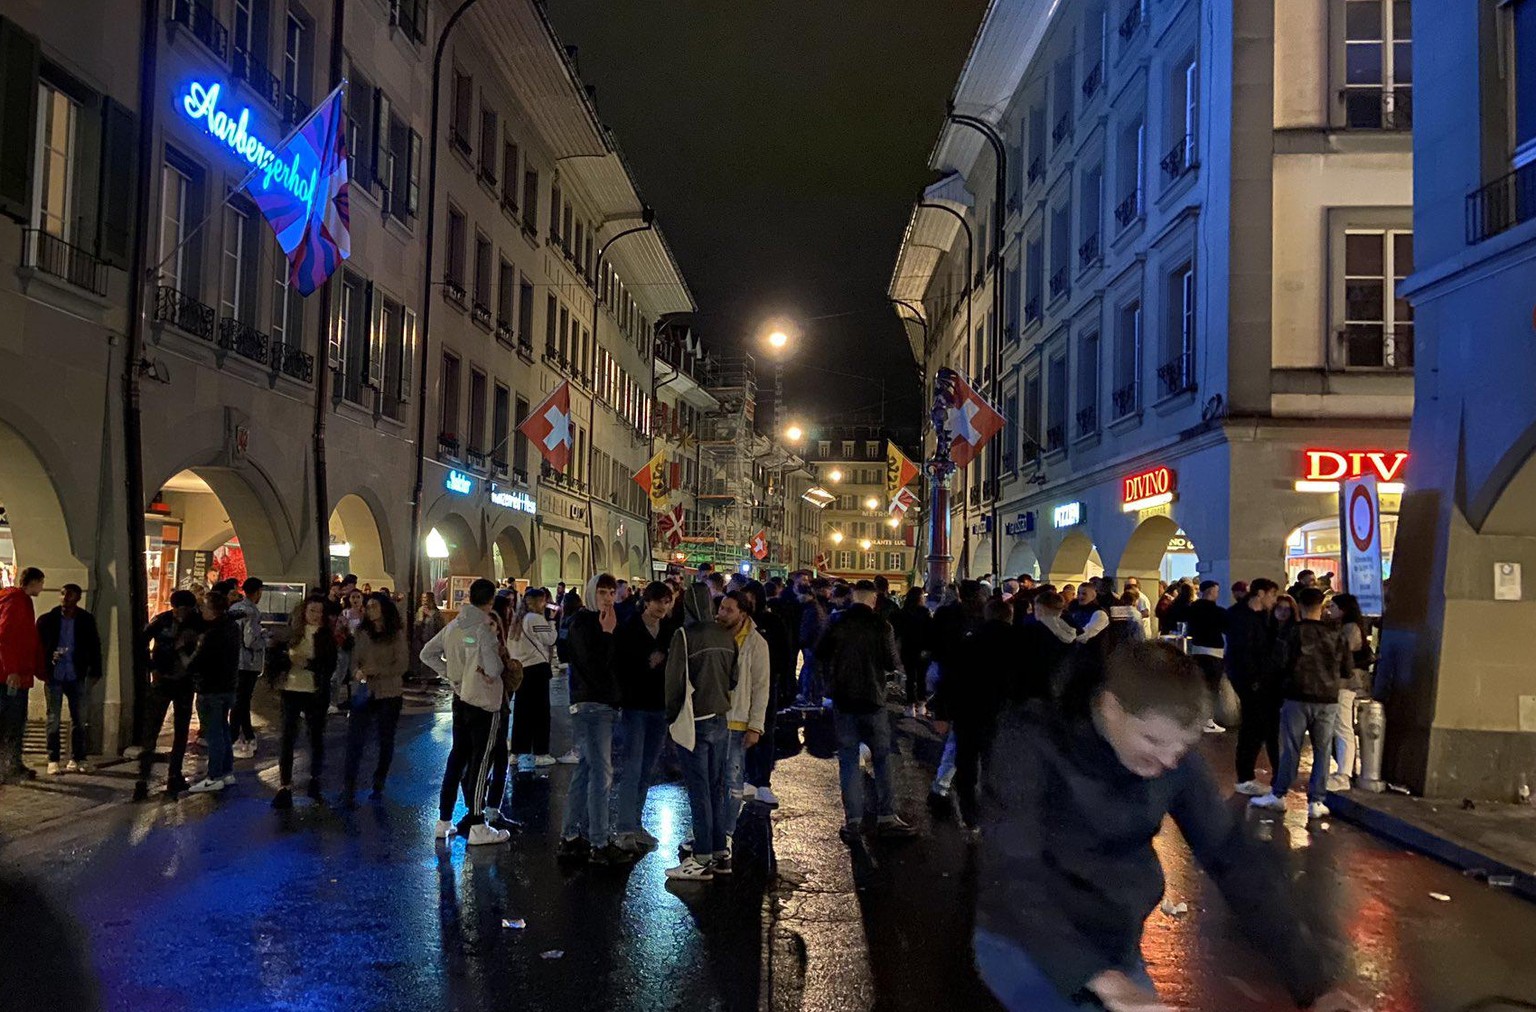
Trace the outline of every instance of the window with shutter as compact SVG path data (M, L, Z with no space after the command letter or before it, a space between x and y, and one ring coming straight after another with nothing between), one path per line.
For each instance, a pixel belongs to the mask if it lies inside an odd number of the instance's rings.
M100 211L98 219L98 254L105 263L126 269L130 253L137 166L137 120L135 114L117 102L107 99L103 104L100 186Z
M377 391L383 391L386 362L387 335L385 313L385 298L373 298L371 302L371 309L369 325L367 376L367 385Z
M327 366L333 369L339 369L343 361L345 335L349 316L352 310L352 291L350 287L343 285L338 297L334 298L327 345Z
M403 309L403 317L400 383L398 398L403 403L409 403L413 395L413 380L417 351L417 314L409 309Z
M420 175L421 159L421 139L419 134L413 130L409 133L408 164L408 174L406 208L407 214L415 218L419 212Z
M37 40L9 20L0 17L0 213L26 224L32 212L32 191L34 160L32 141L35 136L38 99L38 76L40 52Z
M374 90L374 127L372 141L372 172L379 185L386 213L390 207L391 188L394 182L393 153L389 145L390 101L381 88Z

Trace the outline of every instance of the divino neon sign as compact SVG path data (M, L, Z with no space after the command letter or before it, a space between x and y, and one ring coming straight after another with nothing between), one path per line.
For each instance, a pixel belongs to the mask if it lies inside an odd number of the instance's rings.
M223 86L218 83L206 84L194 81L190 83L179 105L186 116L203 127L209 134L229 147L231 151L246 161L261 178L262 189L269 189L274 182L297 200L307 205L312 203L318 180L318 164L307 168L303 164L304 150L294 150L290 161L284 161L272 146L251 132L251 109L242 107L235 116L219 107Z

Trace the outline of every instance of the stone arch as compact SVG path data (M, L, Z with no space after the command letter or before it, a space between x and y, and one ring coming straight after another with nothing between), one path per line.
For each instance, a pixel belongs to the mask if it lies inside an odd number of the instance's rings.
M1038 578L1042 572L1040 561L1032 545L1026 540L1020 538L1015 540L1006 556L1002 578L1012 578L1024 574L1032 575Z
M555 587L560 580L560 558L558 550L553 547L546 547L541 551L538 575L539 582L550 589L552 595Z
M348 493L338 500L330 516L330 531L333 544L340 542L349 545L349 553L346 557L346 571L355 574L361 583L370 584L376 588L398 586L398 581L391 576L393 551L392 541L383 535L383 525L379 519L380 514L360 493Z
M566 554L563 569L563 578L569 587L580 583L583 570L583 562L580 552L571 551Z
M72 581L91 589L87 565L76 553L68 516L51 473L41 453L16 429L0 421L0 505L5 506L7 522L15 550L17 568L36 566L44 571L49 589Z
M535 578L536 574L530 573L532 562L531 554L525 538L519 529L510 526L503 529L495 539L495 545L499 549L504 570L495 574L498 579L511 578Z
M595 537L592 542L594 572L602 572L608 569L607 545L603 537Z
M636 572L627 571L628 554L622 541L616 538L613 540L610 558L612 567L616 576L627 578L638 576Z
M475 537L473 527L467 519L455 512L450 512L429 525L428 530L436 529L443 538L449 553L448 559L450 575L475 575L480 572L482 555Z
M173 473L155 485L146 485L146 493L164 492L168 498L181 497L179 504L183 518L183 547L195 550L216 551L237 537L247 574L265 579L280 579L289 575L296 549L282 524L275 519L267 504L279 502L264 474L253 467L236 468L196 464Z
M992 535L984 534L973 544L969 562L968 578L979 579L992 571Z
M641 582L649 582L653 577L642 550L639 546L632 546L630 552L631 575Z
M1065 582L1075 582L1094 571L1101 571L1103 567L1093 539L1085 533L1078 531L1066 535L1059 544L1046 571L1046 579L1050 582L1059 585Z
M1119 559L1116 574L1119 578L1134 577L1144 581L1158 579L1163 558L1170 540L1180 529L1179 524L1169 516L1151 516L1140 522L1132 533Z

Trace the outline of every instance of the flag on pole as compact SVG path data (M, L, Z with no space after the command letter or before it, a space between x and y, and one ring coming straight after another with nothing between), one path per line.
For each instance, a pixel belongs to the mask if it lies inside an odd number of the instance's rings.
M918 467L900 451L892 441L887 440L886 485L886 499L894 500L898 493L902 489L918 475L919 471Z
M564 381L542 402L535 408L518 428L534 445L554 470L564 473L569 464L574 441L571 414L569 381Z
M676 548L682 541L684 532L684 508L682 504L678 503L658 518L658 533L672 548Z
M753 538L750 543L751 552L754 557L759 560L765 559L769 553L769 549L766 530L760 530Z
M659 512L665 508L670 489L665 449L657 452L644 466L639 472L632 476L634 481L648 493L652 509Z
M327 280L350 255L349 178L343 86L339 86L270 154L272 158L250 174L246 184L257 206L274 231L281 248L289 258L291 282L300 295L309 296ZM308 179L304 178L304 168L309 168Z
M915 494L909 488L901 488L891 500L888 510L889 514L899 519L904 518L906 513L917 501Z
M955 393L953 406L948 409L946 424L951 436L950 456L957 467L964 467L976 457L983 446L1003 428L1004 422L1003 416L972 388L962 376L954 374Z

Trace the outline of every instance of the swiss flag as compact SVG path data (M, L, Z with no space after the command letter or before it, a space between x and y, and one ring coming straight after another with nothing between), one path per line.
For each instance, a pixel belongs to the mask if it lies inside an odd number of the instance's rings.
M952 373L955 392L953 406L948 409L946 424L951 436L950 457L957 467L964 467L976 457L982 447L1003 428L1004 418L957 373Z
M769 548L765 530L760 530L753 538L750 543L753 556L759 560L763 560L768 556Z
M569 381L563 381L550 395L533 410L517 430L528 438L554 470L563 473L569 465L574 439L571 414Z

